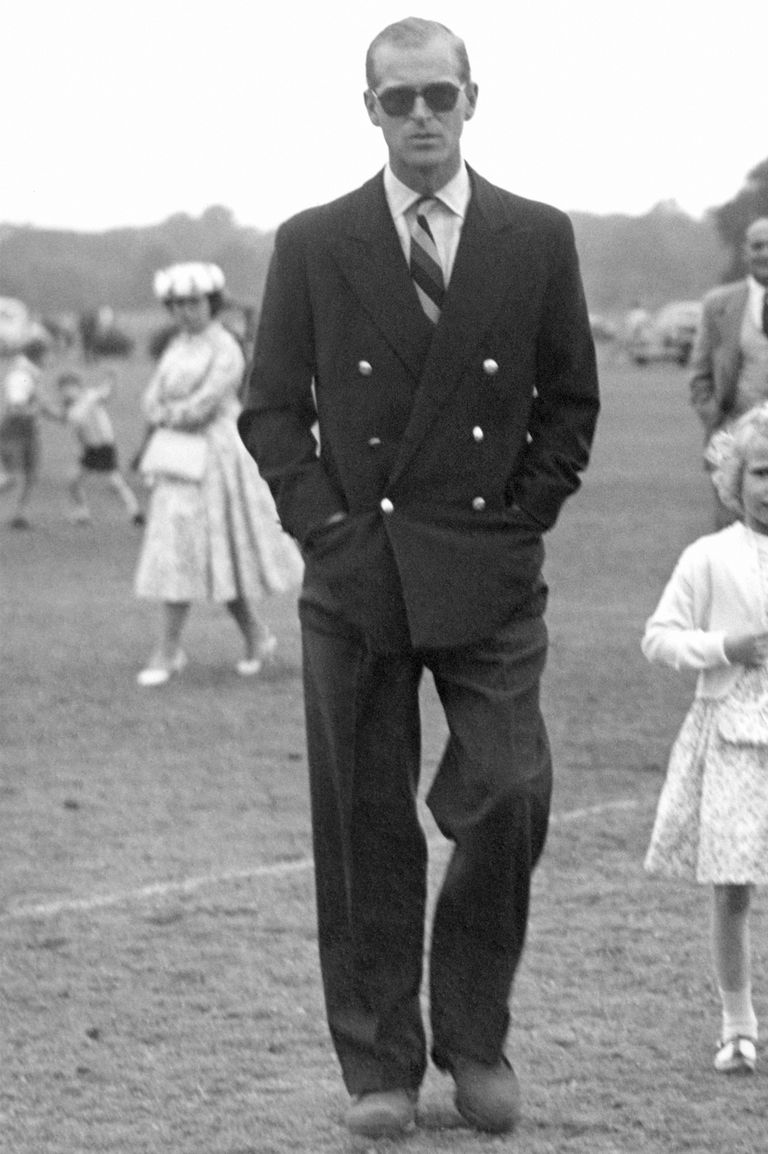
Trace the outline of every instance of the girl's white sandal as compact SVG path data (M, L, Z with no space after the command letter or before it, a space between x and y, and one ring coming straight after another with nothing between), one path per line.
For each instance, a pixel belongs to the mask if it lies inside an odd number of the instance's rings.
M720 1073L731 1074L749 1074L754 1073L756 1065L756 1047L755 1040L746 1036L738 1035L718 1043L718 1047L714 1062L715 1069Z

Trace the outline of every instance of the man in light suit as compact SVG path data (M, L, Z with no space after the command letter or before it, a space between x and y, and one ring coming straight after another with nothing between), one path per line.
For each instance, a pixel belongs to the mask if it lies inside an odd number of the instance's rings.
M470 1126L499 1133L515 1127L520 1090L504 1051L512 982L525 942L531 874L546 839L552 768L538 694L546 650L542 540L586 466L598 408L594 352L570 223L564 213L493 187L462 162L459 137L476 110L477 94L463 42L441 24L412 18L386 28L368 48L365 108L388 145L389 165L361 188L326 206L302 212L278 229L240 433L274 492L282 524L302 545L307 567L300 605L321 966L329 1026L352 1102L346 1120L351 1132L378 1137L412 1127L428 1052L420 1005L428 851L416 808L420 766L419 683L425 668L432 673L451 735L426 799L438 826L454 845L432 925L429 979L432 1059L455 1080L455 1104Z
M691 359L692 375L690 381L691 401L703 424L706 442L705 460L710 468L715 464L718 448L718 432L755 404L768 398L768 218L759 218L750 225L745 233L744 250L749 275L744 280L715 288L704 298L701 324ZM716 507L715 520L718 528L733 520L733 516L715 496Z

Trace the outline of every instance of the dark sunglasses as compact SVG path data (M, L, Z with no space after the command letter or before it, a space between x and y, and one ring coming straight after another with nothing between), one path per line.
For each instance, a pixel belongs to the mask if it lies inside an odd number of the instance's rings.
M421 88L409 86L394 86L386 89L379 93L372 90L375 97L386 115L393 117L407 116L412 110L417 97L421 96L430 110L434 113L448 112L455 108L459 96L463 88L449 82L433 82Z

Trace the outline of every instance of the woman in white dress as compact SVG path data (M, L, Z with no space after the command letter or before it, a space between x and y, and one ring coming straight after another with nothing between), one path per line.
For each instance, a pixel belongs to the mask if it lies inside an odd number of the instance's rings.
M269 489L239 439L236 423L240 408L239 394L245 360L238 342L215 317L223 304L224 277L217 265L196 262L173 265L155 275L155 293L169 310L180 331L166 349L143 397L142 409L150 426L194 433L205 441L203 475L195 481L157 470L150 478L151 492L146 529L135 580L136 595L163 602L160 633L148 665L137 675L140 686L160 686L187 664L180 640L193 601L208 599L225 605L242 633L245 654L235 667L242 676L255 675L274 653L277 643L266 622L254 611L254 604L267 594L284 592L299 585L304 567L296 543L281 529Z

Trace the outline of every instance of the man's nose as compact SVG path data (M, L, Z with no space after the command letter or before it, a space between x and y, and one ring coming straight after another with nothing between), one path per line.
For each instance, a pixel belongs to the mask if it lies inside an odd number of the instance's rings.
M412 111L412 116L418 119L426 119L432 114L431 110L424 97L423 94L417 94L415 98L414 105Z

